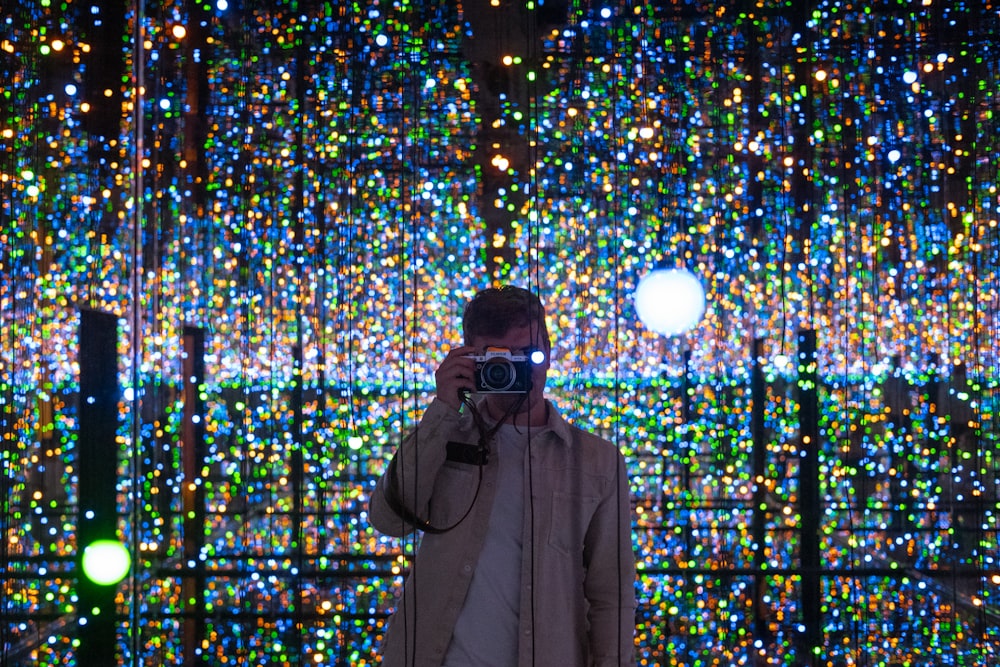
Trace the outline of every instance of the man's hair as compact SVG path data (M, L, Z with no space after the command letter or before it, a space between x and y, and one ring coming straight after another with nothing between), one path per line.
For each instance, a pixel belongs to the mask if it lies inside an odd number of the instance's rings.
M463 314L463 331L466 344L478 336L503 336L513 327L536 325L546 346L550 348L544 308L538 296L526 289L516 286L509 285L497 288L488 288L479 292L466 304Z

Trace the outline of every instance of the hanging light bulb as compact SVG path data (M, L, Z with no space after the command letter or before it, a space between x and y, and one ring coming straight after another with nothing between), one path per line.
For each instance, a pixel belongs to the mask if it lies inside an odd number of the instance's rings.
M117 540L105 539L99 539L86 546L83 553L82 566L85 576L91 581L99 585L106 586L117 584L126 576L131 565L131 557L126 546Z
M634 293L635 306L639 319L647 328L661 335L672 336L685 333L695 327L705 312L706 302L704 288L696 276L686 269L654 269L641 278Z

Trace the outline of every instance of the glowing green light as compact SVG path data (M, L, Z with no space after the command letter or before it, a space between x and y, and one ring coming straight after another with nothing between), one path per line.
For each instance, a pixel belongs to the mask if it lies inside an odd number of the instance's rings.
M121 581L127 574L131 564L130 554L125 546L116 540L103 539L94 541L84 549L82 564L84 574L92 582L101 585L114 585Z

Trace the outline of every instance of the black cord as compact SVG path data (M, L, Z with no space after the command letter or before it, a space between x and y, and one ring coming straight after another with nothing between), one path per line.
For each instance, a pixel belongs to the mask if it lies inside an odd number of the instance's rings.
M518 412L527 397L527 393L522 394L517 402L509 408L503 418L491 427L487 427L486 423L469 393L462 393L462 403L468 407L479 432L479 439L476 449L476 462L478 466L478 477L475 494L463 515L454 523L445 527L439 527L420 517L403 503L398 490L398 476L396 468L396 456L391 460L387 472L387 482L384 488L384 497L391 510L407 523L426 533L441 534L451 531L463 522L471 513L480 493L483 477L483 466L487 463L490 450L490 443L498 430L508 417Z

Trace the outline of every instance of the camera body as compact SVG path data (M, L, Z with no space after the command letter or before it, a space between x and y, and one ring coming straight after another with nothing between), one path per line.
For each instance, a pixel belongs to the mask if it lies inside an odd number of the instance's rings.
M483 356L470 355L475 362L474 384L476 393L527 393L531 387L531 365L528 356L514 355L508 350L500 349L487 349Z

